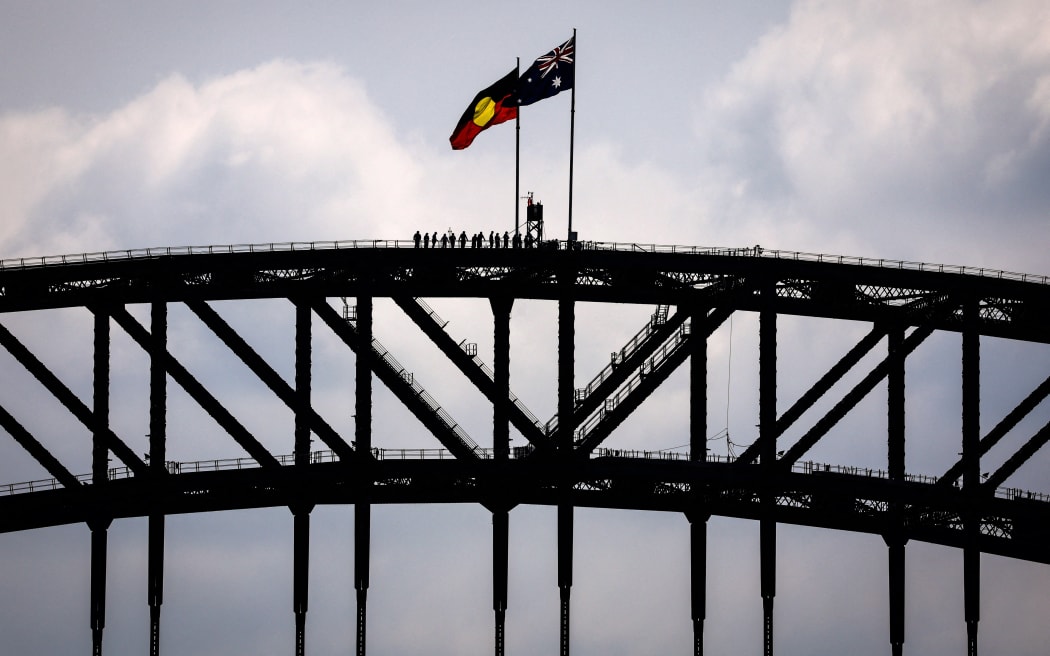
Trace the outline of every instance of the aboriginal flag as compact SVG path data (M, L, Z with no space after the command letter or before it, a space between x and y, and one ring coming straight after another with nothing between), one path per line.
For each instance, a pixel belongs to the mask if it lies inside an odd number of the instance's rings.
M516 92L516 105L526 106L555 95L574 86L575 34L569 40L539 58L521 75Z
M452 149L459 150L468 147L480 132L491 126L516 118L518 110L513 101L519 73L515 69L489 87L479 92L463 114L450 138Z

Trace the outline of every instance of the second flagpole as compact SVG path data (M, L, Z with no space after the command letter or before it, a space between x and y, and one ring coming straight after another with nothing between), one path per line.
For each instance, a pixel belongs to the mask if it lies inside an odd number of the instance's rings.
M574 128L576 85L575 64L578 51L576 37L576 27L573 30L573 82L571 92L570 127L570 143L569 176L568 211L568 232L567 239L569 243L567 247L571 248L574 240L574 234L572 228L573 186L573 166L574 144Z
M515 194L514 205L515 209L514 216L515 225L514 228L515 235L518 235L520 223L519 217L520 205L520 193L519 189L520 185L520 106L516 107L515 128L516 137L515 160ZM520 56L516 60L516 74L520 79Z

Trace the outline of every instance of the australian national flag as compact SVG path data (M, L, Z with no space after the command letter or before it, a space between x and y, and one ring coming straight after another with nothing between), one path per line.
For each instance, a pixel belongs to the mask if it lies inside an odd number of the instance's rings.
M517 106L526 106L572 88L574 84L574 67L575 35L569 40L537 59L519 78L517 90Z

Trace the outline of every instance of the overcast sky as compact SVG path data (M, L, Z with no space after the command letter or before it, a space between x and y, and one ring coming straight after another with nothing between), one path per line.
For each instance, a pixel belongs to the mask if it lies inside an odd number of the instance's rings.
M169 3L0 0L0 258L170 245L407 238L415 231L514 229L514 129L495 125L464 151L451 151L447 138L472 97L521 61L522 68L578 30L573 228L587 240L786 249L1050 274L1050 5L1043 0L887 2L533 2L529 4L448 2L191 2ZM165 654L291 653L291 513L272 509L170 518L162 649ZM490 516L481 506L374 508L368 653L482 654L491 652ZM682 516L580 509L577 513L572 644L575 654L689 653L688 524ZM888 648L886 549L880 537L780 526L776 638L778 654L885 654ZM72 653L88 650L88 529L74 526L0 536L0 635L12 654ZM554 510L524 507L512 511L508 654L553 653L558 645ZM708 651L724 655L760 652L757 524L714 517L710 523ZM908 363L908 470L936 476L952 465L960 445L959 336L937 334ZM292 420L187 310L173 306L171 348L276 454L292 451ZM353 642L353 508L314 510L308 652L346 654ZM1046 654L1049 568L985 556L980 645L987 653ZM964 650L961 553L913 542L908 545L907 653L941 656ZM710 432L717 455L754 440L757 420L757 321L741 314L711 337ZM564 236L568 193L569 93L521 110L521 189L544 203L548 235ZM482 445L491 444L491 414L393 304L378 302L376 334ZM106 654L142 653L147 643L144 520L123 520L112 526ZM868 325L781 318L778 406L781 412L869 329ZM512 319L512 387L541 419L554 413L556 309L550 304L518 301ZM73 310L1 318L86 401L91 400L89 314ZM4 353L0 399L76 473L90 471L90 438ZM986 339L982 343L982 425L984 433L1047 376L1047 349ZM680 371L609 440L609 447L664 449L688 443L687 377ZM885 391L877 390L806 457L840 464L885 467ZM646 322L652 307L580 307L576 381L581 386ZM147 359L119 329L114 329L114 429L139 452L145 449ZM291 381L294 309L287 301L214 305ZM321 326L315 329L315 405L340 432L350 435L353 357ZM171 459L187 460L244 455L172 382ZM385 447L437 445L377 382L375 442ZM455 338L478 342L480 355L491 363L491 317L487 302L433 302ZM44 478L44 471L8 440L0 440L0 483ZM984 461L992 469L1050 417L1043 406ZM1007 484L1046 492L1050 458L1040 453Z

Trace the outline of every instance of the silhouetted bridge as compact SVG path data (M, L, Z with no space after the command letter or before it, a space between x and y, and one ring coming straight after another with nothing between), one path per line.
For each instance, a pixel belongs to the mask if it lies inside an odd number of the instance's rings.
M1033 390L1018 390L1017 405L983 436L980 432L980 337L1050 343L1050 281L1045 277L956 267L773 251L574 242L546 242L536 249L418 249L409 242L361 241L154 249L15 260L0 262L0 313L78 307L93 314L93 399L86 403L0 321L0 344L87 429L92 443L91 474L75 475L22 425L15 401L0 398L0 426L52 476L47 480L0 484L0 532L84 522L91 528L91 614L94 652L100 655L105 615L107 529L114 518L149 517L150 652L158 655L166 514L287 505L294 514L293 602L297 653L305 653L309 519L316 504L354 504L357 653L364 655L372 503L481 503L493 513L495 651L501 655L506 607L509 511L519 503L558 507L558 581L561 597L561 653L568 654L574 506L683 512L691 524L691 579L695 653L702 654L705 608L707 520L713 514L759 521L765 653L772 654L777 522L879 534L888 544L890 641L895 655L903 650L905 543L916 540L962 549L968 649L976 654L981 552L1050 564L1050 497L1009 486L1010 477L1050 440L1048 422L991 473L982 474L981 458L1050 395L1050 376ZM962 427L958 462L937 477L907 473L905 466L905 361L918 345L938 330L961 334ZM186 305L294 414L294 453L274 456L168 349L168 305ZM759 437L735 458L708 454L707 338L738 310L759 314ZM491 446L480 447L374 335L374 298L391 298L489 402L494 416ZM777 416L777 315L793 315L865 322L871 329L781 415ZM510 314L515 299L542 299L557 302L557 414L546 422L535 417L510 388ZM669 453L606 448L606 439L682 364L689 362L689 448ZM110 423L111 329L114 322L143 348L149 360L149 455L144 460L114 431ZM656 308L648 321L586 386L575 388L575 308L578 303L648 304ZM288 298L295 318L294 382L285 381L208 303L214 300ZM883 469L810 461L802 458L872 391L883 384L887 392L887 460ZM317 320L355 353L354 435L340 435L312 405L312 338ZM250 457L175 463L168 459L168 380L175 381ZM433 449L391 449L372 446L372 379L379 378L438 441ZM488 367L472 347L447 335L444 322L422 298L488 298L493 314L494 363ZM859 381L827 410L813 411L835 385L860 369ZM805 414L813 425L790 445L776 442ZM127 311L135 303L151 308L148 328ZM886 354L870 369L859 365L881 342ZM510 447L511 425L529 442L525 447ZM327 448L312 449L312 435Z

